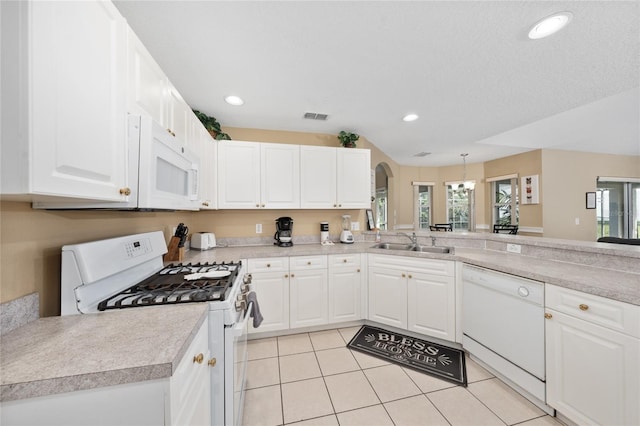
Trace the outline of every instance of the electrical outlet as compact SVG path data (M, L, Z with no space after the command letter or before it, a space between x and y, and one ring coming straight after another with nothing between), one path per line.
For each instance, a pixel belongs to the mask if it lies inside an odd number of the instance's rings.
M579 225L580 223L580 219L581 218L577 217L575 219L575 225Z
M507 244L507 252L520 254L521 252L521 245L515 244Z
M257 234L261 234L263 232L262 229L262 224L256 224L256 228L255 226L256 232Z
M354 231L360 231L359 222L352 222L351 225L351 230Z

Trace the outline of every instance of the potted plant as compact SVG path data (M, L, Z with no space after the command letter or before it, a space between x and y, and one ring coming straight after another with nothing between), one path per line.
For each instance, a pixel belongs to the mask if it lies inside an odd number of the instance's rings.
M359 135L355 133L349 132L341 131L337 137L339 139L340 143L343 147L347 147L352 148L356 147L356 143L355 142L359 139Z
M193 110L194 113L204 126L207 131L217 140L232 140L228 134L222 132L220 123L213 117L207 115L197 110Z

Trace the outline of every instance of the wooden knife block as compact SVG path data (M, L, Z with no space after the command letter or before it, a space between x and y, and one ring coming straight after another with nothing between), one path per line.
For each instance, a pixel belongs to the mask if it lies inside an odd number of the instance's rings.
M170 241L168 247L168 252L164 255L163 259L165 262L170 261L177 261L181 262L183 260L184 252L184 247L178 247L181 238L173 236Z

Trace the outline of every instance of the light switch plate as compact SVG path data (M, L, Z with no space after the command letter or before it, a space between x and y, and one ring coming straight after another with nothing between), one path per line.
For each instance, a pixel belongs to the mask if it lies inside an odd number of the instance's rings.
M354 231L360 231L359 222L352 222L351 225L351 230Z

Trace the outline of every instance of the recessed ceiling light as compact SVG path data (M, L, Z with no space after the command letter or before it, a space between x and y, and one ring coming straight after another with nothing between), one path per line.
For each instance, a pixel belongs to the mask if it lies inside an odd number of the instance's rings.
M570 12L559 12L543 19L534 25L528 33L528 37L531 39L538 39L546 37L555 33L563 28L572 20L573 14Z
M420 117L416 114L409 114L403 117L403 121L407 122L411 122L416 120Z
M229 104L235 106L239 106L244 104L244 101L239 97L234 95L230 95L230 96L225 97L225 101Z

